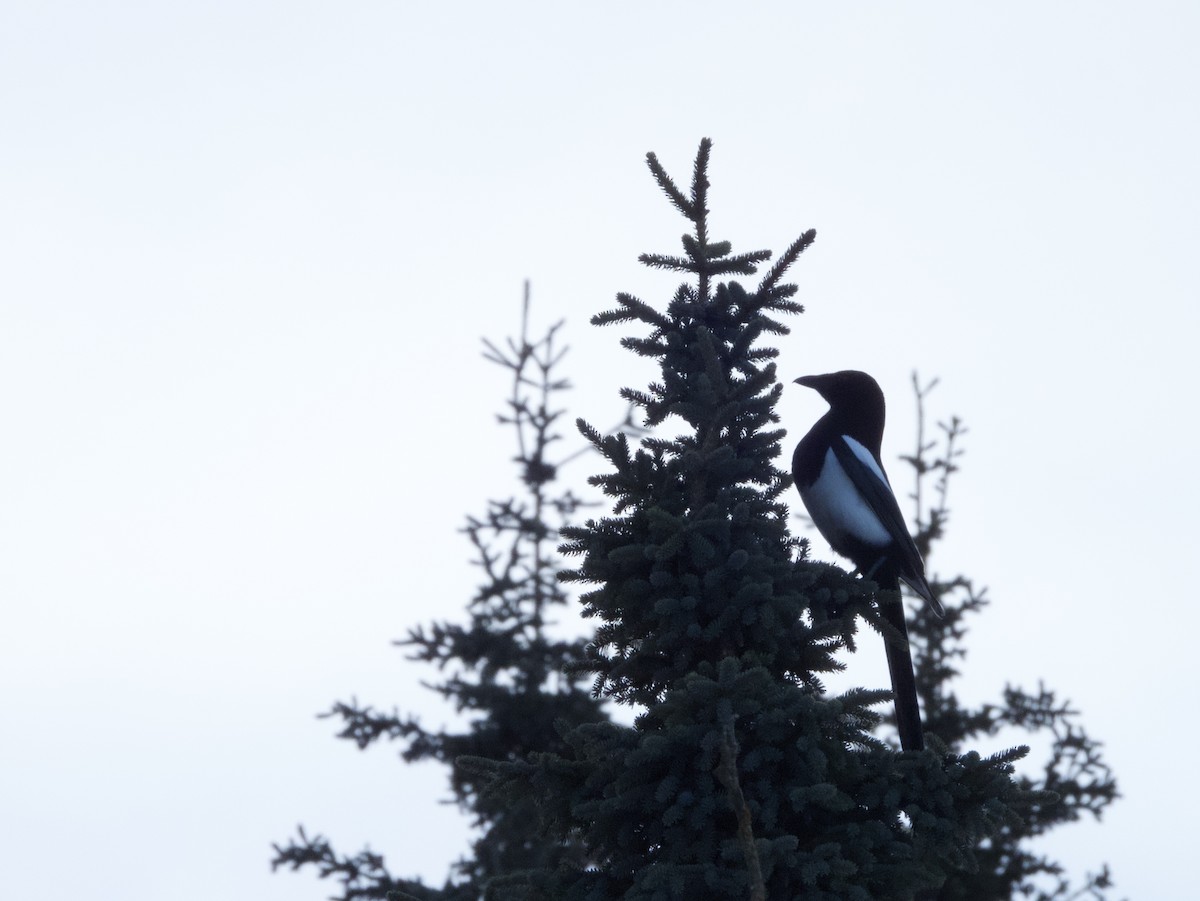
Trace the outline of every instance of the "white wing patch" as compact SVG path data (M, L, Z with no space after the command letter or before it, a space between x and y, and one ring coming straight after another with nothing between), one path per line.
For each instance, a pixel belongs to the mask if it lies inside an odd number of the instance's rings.
M890 487L890 483L886 476L869 450L858 441L847 435L842 435L841 438L859 460L879 478L882 483Z
M836 457L834 450L828 449L818 479L803 492L803 499L812 519L822 534L835 546L840 544L839 537L848 535L871 545L885 546L891 543L891 537L879 518L862 498ZM842 436L851 450L887 485L886 479L868 450L858 442L848 437Z

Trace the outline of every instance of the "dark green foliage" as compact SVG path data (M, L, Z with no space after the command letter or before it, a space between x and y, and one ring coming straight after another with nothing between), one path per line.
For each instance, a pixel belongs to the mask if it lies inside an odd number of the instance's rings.
M525 498L495 503L466 529L488 578L471 604L469 626L442 623L413 630L403 645L451 674L435 688L473 718L463 733L431 733L410 719L350 704L334 705L346 737L365 747L382 737L403 741L405 760L435 759L448 764L456 797L484 832L441 890L391 876L378 854L338 855L320 835L277 848L275 865L308 866L342 882L341 900L391 897L430 901L713 898L788 899L1105 899L1107 868L1073 888L1059 864L1029 851L1029 840L1088 813L1098 817L1116 795L1115 781L1073 710L1042 686L1033 694L1008 686L1000 703L964 708L950 688L965 655L966 618L988 604L965 577L930 582L948 611L939 621L921 604L910 627L930 750L899 754L873 734L891 707L885 690L827 694L821 680L853 651L859 618L886 632L873 604L872 584L807 558L807 543L787 532L789 479L775 467L784 433L777 428L775 350L758 342L788 330L779 317L803 311L781 278L815 237L804 233L751 289L719 277L752 275L770 253L732 254L730 245L707 238L707 140L697 158L691 191L685 196L651 154L650 167L664 193L692 225L682 256L644 255L643 263L689 275L663 311L625 293L595 324L636 323L643 328L622 345L659 362L661 377L647 388L622 392L660 433L632 443L632 428L606 436L581 421L580 429L608 464L591 482L607 494L613 514L561 532L580 565L562 576L585 587L584 608L599 624L593 644L551 641L544 630L546 610L563 602L549 518L565 518L577 505L571 493L549 494L556 471L546 452L557 416L548 399L566 384L552 376L554 330L538 345L523 339L488 354L515 376L506 422L516 428ZM960 422L942 425L944 442L925 442L924 389L915 381L919 407L915 476L919 547L927 557L945 530L947 481L957 467ZM1050 753L1039 773L1011 776L1023 748L984 758L970 750L981 740L1015 728L1049 736ZM612 724L576 680L586 673L599 693L637 708L634 727ZM934 479L935 502L925 502L928 479ZM660 436L671 423L681 428L673 439Z
M1042 901L1081 898L1103 899L1111 883L1107 867L1086 876L1082 887L1072 886L1062 865L1030 850L1028 841L1088 814L1098 818L1118 796L1115 778L1101 756L1099 743L1089 737L1078 721L1078 713L1040 683L1034 693L1006 684L1001 702L966 709L950 688L965 654L966 619L987 607L985 593L962 575L930 583L947 611L944 619L935 619L922 604L910 626L918 688L927 729L954 750L976 744L981 738L1016 729L1049 737L1050 748L1039 774L1018 776L1017 782L1026 792L1019 820L1006 826L1000 834L977 850L978 871L954 873L938 895L939 900L1025 897ZM918 434L915 454L904 458L914 470L918 546L927 559L941 537L949 517L947 498L950 477L958 470L959 442L966 429L957 417L939 425L940 440L925 441L925 401L937 380L922 386L915 375L913 381L918 407ZM926 482L933 478L933 502L926 503Z
M709 141L697 156L691 189L685 196L651 154L650 167L663 191L692 225L682 256L646 255L642 262L689 275L663 312L626 294L594 323L640 323L646 332L622 339L623 346L659 362L660 381L623 394L642 409L648 426L678 425L676 437L645 437L635 450L624 435L604 437L583 423L580 428L607 459L609 471L591 479L611 499L613 514L564 531L564 551L581 562L563 578L586 586L584 609L601 624L584 665L603 694L642 710L631 728L608 723L565 730L568 749L505 763L472 762L496 778L490 791L510 800L535 797L558 837L580 836L591 864L525 874L525 897L564 899L783 898L829 899L910 898L941 888L953 874L978 869L977 850L987 838L1017 827L1016 806L1032 803L1009 776L1023 748L985 759L971 752L955 753L933 740L929 751L900 755L871 735L885 692L825 693L820 676L842 668L837 655L852 646L858 617L877 622L869 583L805 559L803 544L787 532L786 475L774 465L781 452L774 349L758 343L766 335L788 332L777 316L802 312L781 278L815 236L804 233L753 290L718 277L753 274L768 252L733 255L729 244L709 241L706 203Z
M472 846L472 856L457 863L455 880L439 890L391 876L381 857L368 851L349 857L338 855L324 838L299 832L298 839L277 848L273 866L315 866L322 877L335 877L342 883L341 901L385 898L393 891L412 898L451 901L505 898L501 876L583 862L581 845L569 838L545 838L534 798L501 799L482 790L480 771L462 763L472 757L514 761L534 752L563 752L566 748L557 725L602 721L601 703L564 671L583 656L582 641L554 639L547 630L548 618L568 600L556 576L562 560L553 552L560 526L579 504L571 491L551 492L558 473L550 452L561 411L554 408L555 395L569 386L556 373L564 352L556 346L557 325L538 342L528 340L528 294L520 339L502 348L486 341L487 357L510 372L513 390L500 422L514 430L524 496L491 502L484 518L470 518L465 529L486 578L469 606L468 624L443 622L413 629L399 645L411 650L413 658L432 663L448 675L434 688L470 719L464 732L428 731L412 718L340 701L326 715L342 720L341 736L364 748L383 738L402 742L405 761L436 760L449 766L454 796L483 832ZM408 829L419 821L419 813L410 813Z

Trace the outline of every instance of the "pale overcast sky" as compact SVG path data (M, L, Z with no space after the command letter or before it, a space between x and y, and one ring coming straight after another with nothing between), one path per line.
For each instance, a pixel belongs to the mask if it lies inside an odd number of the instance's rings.
M313 715L340 698L421 712L432 726L449 716L389 642L415 623L457 614L478 578L459 528L465 515L514 490L508 436L493 426L504 383L478 355L480 337L512 333L526 276L542 323L565 317L572 412L605 426L620 417L619 385L644 383L646 370L587 320L623 289L662 305L675 280L637 265L640 251L674 252L684 227L643 168L647 149L685 180L700 137L713 137L712 232L743 250L783 247L810 226L819 240L792 272L808 310L781 345L783 377L851 367L874 372L892 401L886 456L895 479L912 439L909 371L941 376L932 412L962 415L970 428L949 538L930 567L989 584L993 605L976 623L961 691L972 701L996 697L1004 683L1047 683L1077 705L1115 770L1124 796L1102 824L1063 828L1045 846L1078 873L1108 860L1124 896L1188 898L1199 792L1186 756L1197 738L1194 572L1200 266L1200 7L1188 2L824 3L53 2L0 9L0 718L0 898L315 901L334 891L310 874L269 874L270 847L303 823L350 853L369 841L396 873L440 881L467 838L438 766L403 767L388 747L361 754ZM823 410L812 392L790 387L780 410L796 439ZM851 678L882 685L882 655L864 647ZM582 484L587 460L565 473Z

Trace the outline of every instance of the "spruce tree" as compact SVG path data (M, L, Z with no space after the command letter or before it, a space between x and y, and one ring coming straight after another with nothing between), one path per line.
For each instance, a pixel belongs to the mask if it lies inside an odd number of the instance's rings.
M565 748L557 725L603 721L602 703L567 669L583 657L583 640L554 638L550 626L569 598L556 576L562 562L555 552L559 527L574 514L580 502L572 491L557 484L558 397L570 384L558 374L565 350L559 346L560 321L536 341L529 337L529 297L527 284L520 337L499 345L485 340L485 356L508 372L512 388L499 422L513 431L522 495L490 502L483 517L470 517L464 530L485 578L468 607L468 622L439 622L413 629L397 644L411 652L411 658L435 665L445 675L432 687L469 719L463 731L428 730L411 716L379 711L354 701L336 703L325 715L342 721L340 736L364 749L384 738L401 742L404 761L436 760L449 767L452 793L481 833L440 890L392 875L381 856L369 850L343 856L323 836L310 836L301 828L296 838L276 850L273 866L314 867L322 878L333 877L341 883L340 901L387 898L394 891L409 898L461 901L500 897L498 885L525 871L583 865L584 856L577 840L544 836L532 796L503 801L480 790L477 773L460 765L463 757L478 756L495 760L521 760L533 752L561 753Z
M1041 682L1034 692L1006 683L999 701L974 707L963 706L951 687L966 656L967 621L990 604L985 591L963 574L930 582L945 610L945 618L935 619L921 604L910 627L919 696L927 729L956 751L1001 732L1016 729L1048 738L1049 749L1038 770L1018 776L1018 783L1026 790L1019 817L975 850L978 869L953 873L936 896L941 901L1028 898L1038 901L1062 901L1078 898L1104 899L1112 883L1107 865L1085 876L1082 886L1073 885L1063 865L1032 849L1030 841L1090 814L1096 820L1118 796L1115 777L1102 755L1100 743L1089 736L1076 711ZM913 385L917 406L917 435L914 453L904 457L914 475L915 539L927 562L943 537L949 518L948 494L951 477L958 471L962 437L967 430L958 416L937 424L936 437L927 440L926 401L938 380L923 384L914 373Z
M1009 775L1023 748L988 757L948 748L931 735L929 750L900 754L872 735L888 692L858 689L835 695L825 691L821 677L843 667L843 652L853 650L859 619L887 631L875 608L871 583L807 558L805 542L788 533L785 495L791 480L776 466L783 437L774 408L781 393L774 362L778 352L762 341L789 331L779 317L803 312L783 276L816 236L806 231L751 289L731 277L754 275L770 252L734 254L729 244L710 239L707 202L710 141L704 140L696 157L690 191L682 192L651 153L648 164L661 190L690 224L681 255L643 255L642 263L687 277L664 309L620 293L617 308L593 317L595 325L637 324L640 333L621 339L627 349L657 361L661 376L644 390L624 389L654 433L634 448L625 434L605 436L581 420L580 429L607 460L608 470L590 480L610 498L612 514L564 530L564 551L580 560L564 579L588 588L581 601L599 626L582 668L593 676L596 692L639 711L633 726L607 722L562 727L565 749L502 762L480 757L460 763L492 781L487 792L510 803L533 798L550 834L562 841L579 837L590 863L534 869L508 883L514 897L557 899L902 899L940 890L954 874L978 870L982 842L1020 824L1015 809L1030 800Z
M570 515L577 503L569 491L551 491L557 470L546 451L561 412L551 410L550 397L567 386L550 372L562 359L555 347L556 325L544 339L528 341L527 308L520 339L501 349L489 343L487 355L513 374L513 392L501 421L513 427L518 437L517 460L526 486L524 498L492 503L483 519L470 519L466 530L488 577L470 608L471 625L437 624L413 631L403 644L452 675L434 687L476 718L465 734L427 731L410 718L338 703L329 714L342 719L344 736L365 747L386 736L405 744L404 758L437 759L449 765L458 802L473 813L481 834L471 857L458 862L454 879L439 889L391 876L381 857L369 851L342 857L321 836L300 838L277 850L276 864L312 865L343 883L340 899L397 897L464 900L566 896L616 897L626 893L626 884L613 877L622 856L606 851L601 814L612 815L604 798L623 792L623 802L636 815L609 823L619 836L645 842L636 816L663 809L662 835L688 836L683 818L717 819L725 837L714 846L723 850L724 869L736 869L739 853L751 897L775 897L776 886L767 878L780 859L793 861L817 837L833 838L839 853L857 865L883 855L845 841L834 828L836 804L819 815L828 792L847 792L839 776L848 769L836 754L831 759L821 742L850 735L850 750L864 754L853 771L857 779L873 778L871 792L910 776L912 755L894 756L890 765L875 758L884 746L865 737L881 719L867 708L881 693L851 692L839 699L821 695L820 674L842 665L842 652L853 648L856 616L881 627L870 608L869 586L850 581L843 572L806 559L805 543L785 536L789 564L782 578L745 582L740 589L799 596L811 670L787 672L782 683L730 688L729 680L683 676L684 693L716 692L719 729L712 729L710 705L678 702L678 677L661 664L667 652L652 622L627 631L604 604L592 605L608 645L598 644L583 666L581 643L557 643L558 650L547 654L543 599L550 608L566 600L552 578L557 558L549 550L554 532L546 517ZM963 707L951 688L965 654L966 620L986 606L985 593L964 576L932 581L947 618L935 619L919 604L910 630L927 730L938 738L935 750L949 750L942 762L952 772L965 756L978 772L965 781L977 787L990 778L992 790L976 791L975 801L994 795L982 828L957 837L960 866L937 864L946 875L939 885L911 892L911 874L892 861L893 870L904 879L880 888L843 877L844 888L803 889L802 895L1039 900L1103 899L1111 884L1107 866L1088 876L1080 888L1070 884L1064 866L1033 851L1030 840L1088 814L1098 817L1118 794L1097 742L1086 734L1076 712L1040 683L1035 693L1006 685L1000 701L975 708ZM813 742L812 722L790 721L791 731L805 740L805 759L824 759L826 783L814 783L810 767L774 803L811 806L806 820L810 832L782 835L773 820L786 820L787 812L762 820L762 797L772 790L764 774L771 744L751 747L750 740L769 739L787 723L786 703L795 703L788 685L812 694L822 717ZM940 425L941 440L926 442L924 404L932 385L922 387L914 377L918 408L918 446L906 459L914 469L917 541L927 559L945 533L949 477L956 471L964 427L956 418ZM1049 735L1049 753L1040 770L1017 778L1018 792L996 776L1013 754L983 766L968 753L973 743L1012 727ZM569 680L558 685L568 696L547 699L533 685L547 689L558 677L553 671L572 662L596 676L597 690L642 705L643 717L632 731L618 728L571 729L571 723L595 722L602 716L598 703ZM665 468L642 483L673 480L680 489L690 477L695 487L701 448L698 426L678 442L644 441L643 451ZM678 409L690 409L697 423L708 421L679 382L709 380L713 372L694 363L645 392L626 392L648 412L653 402L660 412L648 419L658 426L676 412L663 405L668 385L674 385ZM723 273L689 269L698 279L690 294L685 287L651 333L662 348L689 321L685 314L696 309L707 276L714 297L722 296L710 277ZM844 832L857 838L878 833L889 812L911 803L912 792L870 806L843 801ZM682 867L661 847L648 856L665 897L696 891L693 876L711 877L702 863ZM733 532L748 521L750 512L781 513L778 472L769 481L746 481L741 519L728 518L722 528ZM701 591L729 591L727 575L712 583L696 582L697 572L676 564L664 568L658 551L647 581L659 586L690 576ZM656 690L638 689L638 675L632 665L621 668L645 647L648 635L664 673ZM762 569L762 544L778 537L772 528L747 541L723 536L706 547L724 553L733 543L748 551L740 570ZM675 519L687 527L673 555L705 553L703 519L692 516L685 503ZM621 771L657 759L660 770L667 766L663 749L679 749L651 804L644 795L653 782ZM773 445L768 401L765 416L732 420L732 435ZM712 766L703 796L684 786L689 757L704 753ZM775 681L776 669L767 655L756 661L745 645L701 652L734 656L743 676L747 659ZM710 308L710 320L693 315L691 324L727 338L722 366L733 344L727 340L737 330ZM730 263L729 273L749 274L767 255L729 256L711 248L708 257ZM623 295L622 309L596 320L646 320L652 310ZM772 286L813 236L806 234L768 275L756 293ZM905 808L926 813L923 819L900 815L901 833L916 846L916 824L933 822L920 803ZM627 442L590 435L598 447L623 448L624 473L638 457L630 454ZM785 703L767 715L743 714L747 704L762 712L762 699L776 693ZM806 886L839 859L825 848L825 864L810 860ZM586 554L596 523L572 533L572 547ZM753 367L731 368L725 382L743 382L760 375ZM786 306L791 286L779 287L778 301L769 310L798 313L798 306ZM679 268L684 259L645 256L649 264ZM609 491L615 498L633 497L628 477L623 489L618 478ZM676 606L676 600L656 594L662 619ZM917 868L923 859L911 850L891 850ZM631 348L656 355L643 337L626 342ZM671 461L691 454L694 464L668 471ZM763 322L760 333L784 332L781 322ZM633 882L630 897L645 897L648 883ZM772 360L773 351L751 350L755 362ZM678 205L682 194L666 179L667 195ZM780 608L771 603L748 615L753 618ZM661 185L666 176L651 157L651 166ZM728 675L725 657L716 667L719 678ZM743 292L724 295L746 306ZM681 604L702 607L695 594ZM842 705L829 726L830 705ZM621 512L651 509L626 504ZM662 511L643 518L653 526ZM583 567L567 579L585 579ZM606 747L615 758L602 765ZM514 641L514 636L533 636L535 641ZM702 888L702 897L722 897Z

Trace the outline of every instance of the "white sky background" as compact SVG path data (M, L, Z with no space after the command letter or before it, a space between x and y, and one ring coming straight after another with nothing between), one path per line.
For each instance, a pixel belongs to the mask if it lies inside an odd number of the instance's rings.
M994 604L974 625L962 691L971 701L995 697L1004 683L1046 683L1076 703L1114 768L1125 796L1102 825L1063 828L1046 847L1078 872L1110 861L1121 892L1133 898L1184 898L1198 796L1186 754L1195 741L1195 463L1200 214L1200 14L1191 3L811 4L614 3L236 3L11 3L0 12L0 545L0 898L321 899L335 890L310 873L269 875L270 846L302 823L352 853L369 841L396 873L440 881L467 838L438 766L402 767L384 746L362 755L313 714L351 696L444 723L449 714L389 642L415 623L457 615L477 580L460 527L464 516L515 490L509 436L493 424L506 384L479 356L479 338L515 331L523 277L533 279L536 318L568 320L570 412L606 427L622 414L617 387L645 383L647 370L587 319L623 289L662 305L676 279L638 266L640 251L673 252L685 227L643 168L651 149L685 182L700 137L713 136L712 234L742 249L781 248L810 226L820 237L792 272L808 310L782 344L782 377L850 367L872 370L892 400L886 458L898 484L913 435L908 372L941 376L932 413L963 415L970 429L949 538L930 566L989 584ZM780 410L795 440L824 409L816 395L790 386ZM866 642L852 680L884 682L881 650Z

